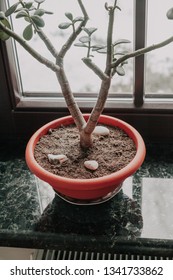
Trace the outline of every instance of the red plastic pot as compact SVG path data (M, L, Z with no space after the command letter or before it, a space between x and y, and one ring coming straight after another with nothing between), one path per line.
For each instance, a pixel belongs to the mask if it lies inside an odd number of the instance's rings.
M109 193L118 191L123 181L128 177L135 173L139 168L143 162L145 157L146 151L144 142L140 134L130 125L123 121L109 116L101 115L99 119L99 123L104 125L115 126L120 128L126 132L130 138L132 138L136 146L136 154L132 161L128 165L122 169L109 175L104 176L99 178L89 179L73 179L60 176L51 173L42 168L36 161L34 157L34 149L39 139L48 132L49 129L58 127L61 125L67 126L75 122L71 116L60 118L48 123L35 132L29 141L26 148L26 161L29 168L34 174L42 180L48 183L52 186L54 190L63 195L74 199L85 200L94 200L99 199L108 195ZM85 119L88 119L89 115L84 115Z

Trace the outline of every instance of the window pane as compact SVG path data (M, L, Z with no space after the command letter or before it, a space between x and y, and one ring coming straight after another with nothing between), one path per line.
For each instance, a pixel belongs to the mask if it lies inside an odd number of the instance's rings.
M44 66L40 64L25 51L22 47L17 44L17 49L22 80L23 88L24 92L37 92L56 92L61 90L57 82L55 74ZM86 48L73 47L67 54L65 58L65 66L68 78L70 81L73 92L97 92L99 87L100 81L98 77L89 69L85 66L81 60L86 54ZM52 41L57 48L58 51L70 34L70 28L66 30L62 30L58 28L59 23L69 20L64 15L65 12L71 12L76 17L82 15L76 0L62 0L58 1L48 0L43 3L44 9L55 12L53 15L46 15L45 18L46 25L45 26L44 31ZM96 1L85 0L84 3L88 12L90 19L88 23L88 27L97 27L98 29L94 39L100 43L106 44L105 36L107 28L108 16L104 6L106 0L94 0ZM121 11L116 10L114 40L121 39L128 39L133 43L133 0L122 0L118 2L121 7ZM127 73L124 77L116 76L113 81L111 91L122 92L132 92L133 82L132 84L133 66L132 61L129 61L128 65L124 65ZM51 56L44 45L36 35L35 35L31 42L33 47L39 51L43 55L52 60ZM14 29L22 34L24 27L28 24L22 18L13 20ZM93 61L97 64L104 70L105 55L93 53L94 55ZM123 44L121 49L130 50L133 48L132 44ZM10 5L16 2L16 0L10 0ZM113 0L108 0L109 5L114 2ZM121 51L119 45L117 51Z
M173 93L173 78L172 80L173 72L173 43L165 47L154 51L147 55L146 64L146 87L145 91L148 93L163 93L163 98L165 93ZM157 0L148 0L148 16L147 45L150 45L154 43L158 43L163 40L167 39L167 38L172 36L173 26L173 21L167 19L166 14L169 9L173 6L172 0L159 1Z

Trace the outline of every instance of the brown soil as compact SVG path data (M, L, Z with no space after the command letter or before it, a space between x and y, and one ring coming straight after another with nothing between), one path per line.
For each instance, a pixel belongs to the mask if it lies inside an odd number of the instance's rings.
M47 135L43 136L37 144L35 148L35 157L37 161L42 167L51 172L60 176L72 178L90 179L91 178L101 177L103 176L119 170L127 165L134 157L136 153L136 148L134 143L132 139L130 139L126 133L118 128L108 127L110 130L110 136L93 136L93 147L85 151L80 149L79 140L79 136L77 128L73 125L67 127L61 126L60 128L51 130ZM63 154L67 156L68 160L62 164L51 164L48 160L47 154ZM84 166L84 160L96 160L99 165L98 169L94 171L87 170Z

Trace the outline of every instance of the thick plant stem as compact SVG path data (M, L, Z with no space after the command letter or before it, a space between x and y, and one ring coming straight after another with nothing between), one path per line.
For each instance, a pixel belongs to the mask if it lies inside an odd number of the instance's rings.
M108 28L107 45L107 53L106 68L105 73L110 76L111 74L111 65L113 56L113 52L112 39L113 32L114 16L115 8L112 7L109 12L109 21Z
M107 78L107 80L102 81L101 87L97 101L92 111L89 119L84 129L86 134L90 134L92 133L94 129L97 124L99 118L104 108L106 100L108 95L111 82L111 78Z
M86 149L92 146L92 137L91 133L86 133L85 130L86 122L75 100L73 95L68 81L63 68L62 66L59 71L56 72L57 78L61 87L62 92L66 102L68 108L70 113L72 116L76 125L78 128L80 135L80 145L82 149Z
M101 88L100 89L99 93L98 98L94 107L92 111L89 119L85 128L84 129L87 134L92 133L104 108L108 95L111 82L111 74L112 54L112 41L113 27L114 19L115 7L111 7L109 11L109 20L107 36L107 49L106 68L104 74L104 79L102 78Z
M81 133L80 131L80 145L82 149L87 149L91 147L92 147L93 143L92 139L92 135L91 133L87 133L86 134L85 129L82 129Z
M63 65L65 55L72 45L75 40L82 30L82 29L86 24L89 18L85 8L82 2L82 0L78 0L78 3L80 7L84 17L84 19L81 23L77 28L76 30L73 30L73 32L66 42L62 47L59 52L56 58L56 62L57 64L60 68L60 70L56 72L58 80L60 84L62 92L66 102L68 108L73 118L75 123L79 130L80 133L86 124L86 123L81 111L76 101L75 100L65 73Z
M85 64L98 76L101 80L106 80L109 76L104 73L98 66L94 64L90 58L86 57L82 59Z
M72 92L68 81L64 71L63 67L60 67L60 70L56 72L56 75L58 80L61 87L62 92L66 102L68 108L70 113L72 116L77 127L78 127L79 131L81 131L83 127L84 127L86 123L82 114L80 110L78 105L75 100Z
M41 29L42 28L37 28L37 33L41 39L45 44L47 48L54 57L57 58L58 56L58 52L55 48L52 43L47 36Z

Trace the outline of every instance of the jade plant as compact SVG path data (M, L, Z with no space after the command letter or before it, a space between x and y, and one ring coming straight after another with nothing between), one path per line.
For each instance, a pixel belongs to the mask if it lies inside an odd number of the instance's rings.
M97 125L99 117L103 110L109 93L111 82L114 76L119 75L123 76L125 74L124 67L128 60L137 56L142 55L155 49L160 48L172 42L173 40L173 36L157 44L153 45L127 53L117 53L117 45L128 43L130 42L125 39L114 41L113 37L114 19L115 13L121 10L116 0L112 0L112 4L105 3L104 9L108 14L108 25L105 45L100 45L94 44L92 40L93 36L98 29L94 27L86 27L89 19L84 3L84 0L76 0L76 5L79 5L82 14L78 17L74 17L71 12L65 13L66 21L59 24L59 28L64 30L70 27L71 31L71 34L65 43L57 49L55 47L48 37L44 32L44 15L53 13L44 9L44 0L39 0L29 1L19 0L5 11L0 11L0 39L5 41L11 37L16 41L40 63L44 64L47 67L54 72L60 85L63 95L70 113L72 116L80 134L80 143L82 148L87 148L92 146L92 134ZM88 67L100 78L101 84L97 100L88 120L86 122L75 99L67 77L64 66L64 61L66 54L72 46L81 47L86 48L86 57L82 58L84 64ZM54 63L39 53L28 43L36 33L41 40L42 40L54 59ZM16 19L23 20L28 23L23 32L22 36L17 34L12 27L9 18L14 13ZM106 56L105 69L102 69L94 63L92 53L105 53ZM171 10L167 13L168 18L173 18L173 11ZM59 5L59 3L55 3L54 5Z

